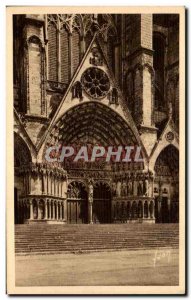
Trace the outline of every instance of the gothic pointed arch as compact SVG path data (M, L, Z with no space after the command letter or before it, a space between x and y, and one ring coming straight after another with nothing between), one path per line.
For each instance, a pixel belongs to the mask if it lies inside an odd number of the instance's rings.
M99 181L94 184L93 197L94 201L93 202L93 221L95 224L98 223L110 223L111 221L111 191L110 187L106 182L102 181Z
M157 158L159 155L167 146L172 145L178 150L179 150L179 142L177 132L176 132L174 124L171 118L170 116L170 118L167 122L161 134L158 139L158 141L153 148L152 152L151 152L149 164L151 170L154 170L154 168Z
M88 222L88 218L87 209L88 208L87 195L86 187L84 183L78 180L72 180L68 186L67 193L67 201L68 219L68 223L73 223L77 224L86 223Z
M171 176L175 177L178 175L179 165L179 153L178 149L174 146L172 145L168 145L161 151L156 160L155 166L154 171L155 169L156 176Z
M157 157L154 169L155 173L154 186L154 190L155 204L158 208L156 215L156 221L164 223L175 222L179 222L179 152L177 148L172 145L167 145L161 152Z
M25 142L22 138L21 136L16 133L14 133L14 163L15 167L19 167L18 168L22 166L27 165L31 162L32 162L32 158L31 155L30 150Z
M115 169L115 164L106 163L104 157L97 162L87 163L83 161L76 163L73 161L76 154L79 150L81 146L87 146L91 153L94 145L105 147L106 150L110 146L118 147L135 146L135 148L140 145L133 131L125 121L114 111L110 108L100 103L93 101L95 102L90 102L82 103L68 110L55 124L47 138L46 142L44 145L44 150L42 160L45 161L45 155L48 148L60 145L61 146L72 146L75 150L74 155L68 159L65 159L64 162L60 162L60 165L70 173L70 171L77 168L79 172L84 170L91 169ZM143 170L145 165L144 162L133 162L129 163L121 163L126 170L135 170L133 169ZM141 149L141 155L145 156Z
M22 140L28 149L31 154L32 161L33 160L35 160L37 155L37 151L35 146L30 138L27 131L25 127L25 119L21 113L20 116L14 108L14 136L19 136Z

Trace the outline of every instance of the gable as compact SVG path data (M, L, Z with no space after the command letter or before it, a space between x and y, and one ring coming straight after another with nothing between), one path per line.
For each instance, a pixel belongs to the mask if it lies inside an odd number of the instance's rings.
M170 145L172 145L177 149L179 149L179 144L178 135L175 129L175 127L171 118L170 118L167 123L160 137L154 147L152 151L150 156L150 160L149 164L150 168L154 170L155 163L157 159L157 158L163 149Z
M62 117L66 113L74 107L77 106L83 102L84 103L94 101L101 103L106 106L107 106L121 116L123 119L131 129L136 138L138 144L145 150L143 146L136 126L134 122L128 109L119 87L116 82L112 72L109 66L103 50L95 33L95 35L74 76L55 114L45 135L39 145L39 149L45 141L47 136L51 131L56 124Z

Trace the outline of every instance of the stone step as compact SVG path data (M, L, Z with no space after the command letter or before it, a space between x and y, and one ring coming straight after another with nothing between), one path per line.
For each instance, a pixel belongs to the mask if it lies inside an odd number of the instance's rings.
M69 248L51 249L42 248L44 249L39 248L31 249L20 249L18 252L16 249L16 254L24 253L22 254L29 253L33 254L36 253L67 253L78 252L93 251L110 250L131 250L135 250L156 249L162 249L166 248L171 249L178 249L178 245L166 246L162 246L162 247L155 245L150 245L148 246L137 247L135 246L124 247L126 246L120 247L122 246L114 247L106 247L108 246L102 247L95 247L97 248L92 247L84 248L86 247L80 248L75 248L73 247Z
M94 251L107 251L129 249L129 250L138 249L145 249L164 248L168 247L173 248L178 248L179 243L178 224L122 224L104 224L86 225L82 224L68 225L31 224L33 225L24 224L15 226L15 250L16 254L35 254L62 253Z
M126 245L128 244L118 244L112 245L114 244L95 245L74 245L64 246L50 247L46 247L44 246L43 248L39 246L28 246L22 247L18 249L17 247L16 251L22 251L20 250L27 251L33 251L37 249L39 249L43 251L46 250L52 250L57 251L62 249L63 250L71 250L88 249L109 248L113 249L118 248L140 248L144 247L148 248L152 247L156 248L162 247L167 245L155 244L151 243L141 244L135 243L137 244ZM177 246L178 248L178 243L172 243L168 245L168 247Z

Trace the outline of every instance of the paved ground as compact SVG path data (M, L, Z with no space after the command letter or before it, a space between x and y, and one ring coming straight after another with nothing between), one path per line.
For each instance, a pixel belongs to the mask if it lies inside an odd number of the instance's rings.
M173 250L148 250L128 251L106 252L101 252L85 254L68 254L46 255L18 256L16 258L16 286L59 286L82 285L152 285L178 285L178 250L171 249Z

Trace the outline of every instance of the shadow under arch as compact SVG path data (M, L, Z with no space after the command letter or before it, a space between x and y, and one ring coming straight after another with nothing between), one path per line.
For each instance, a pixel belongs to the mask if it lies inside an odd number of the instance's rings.
M23 223L25 217L29 207L28 203L23 203L19 201L20 195L24 193L26 187L23 182L23 175L20 174L20 170L25 166L26 166L32 162L32 157L29 149L25 141L18 134L14 132L14 220L16 224L19 223Z
M174 223L179 222L179 152L174 145L168 145L161 151L156 160L154 169L155 173L154 187L155 207L155 214L156 222L163 223Z
M99 181L94 184L93 197L93 223L111 223L111 204L112 196L111 189L108 183L107 183L103 181Z
M18 134L14 132L14 165L15 167L19 167L25 165L26 165L31 162L32 162L32 157L29 149L26 143L23 139L23 138L18 135Z
M68 223L73 224L79 224L88 223L88 198L85 184L83 182L79 181L76 180L69 183L67 191L67 205Z
M116 111L104 104L96 101L91 101L78 104L67 110L57 121L49 133L46 139L46 143L44 144L43 159L45 159L45 152L48 147L60 145L68 146L90 145L97 145L105 147L112 146L141 146L141 152L145 161L146 157L146 154L141 142L140 138L138 135L126 120ZM137 168L140 170L144 168L144 162L136 162Z

